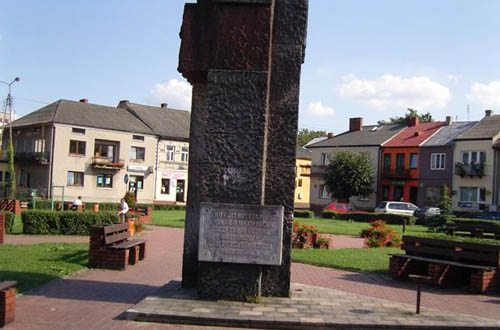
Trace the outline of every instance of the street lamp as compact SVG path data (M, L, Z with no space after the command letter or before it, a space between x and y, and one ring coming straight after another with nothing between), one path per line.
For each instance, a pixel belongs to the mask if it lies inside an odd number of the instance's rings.
M15 82L19 82L21 78L17 77L11 82L9 83L0 80L0 82L8 86L9 89L6 103L6 107L8 107L9 111L9 137L11 144L12 142L12 125L11 127L12 119L12 104L11 87Z

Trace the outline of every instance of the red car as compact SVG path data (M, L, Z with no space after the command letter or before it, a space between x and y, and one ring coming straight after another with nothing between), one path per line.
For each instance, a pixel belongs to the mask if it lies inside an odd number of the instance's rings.
M334 212L343 213L362 212L364 211L356 209L350 204L348 203L339 203L335 202L327 205L324 209L325 210L336 211Z

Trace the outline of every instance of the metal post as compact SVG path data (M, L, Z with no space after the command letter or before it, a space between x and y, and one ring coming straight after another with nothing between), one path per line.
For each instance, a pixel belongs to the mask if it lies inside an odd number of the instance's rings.
M65 203L64 196L64 186L62 186L62 206L61 211L64 212L64 201Z
M417 283L417 299L416 310L416 314L420 314L420 310L421 294L421 284L419 283Z
M51 189L51 211L54 211L54 186L52 182Z
M402 233L405 234L406 228L406 223L407 225L406 219L403 219L403 222Z

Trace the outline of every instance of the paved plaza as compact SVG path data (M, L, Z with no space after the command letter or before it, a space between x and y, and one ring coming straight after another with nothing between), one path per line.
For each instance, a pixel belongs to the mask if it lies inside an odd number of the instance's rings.
M187 329L200 329L204 327L132 322L125 319L125 312L146 297L152 295L165 284L181 276L183 237L183 229L150 226L143 236L148 239L148 254L146 259L124 271L96 270L86 270L63 279L51 282L16 299L16 322L9 325L4 329ZM393 281L390 277L376 274L364 274L299 264L292 264L292 282L297 283L328 288L341 292L386 300L401 306L413 305L415 301L415 290L411 283ZM425 286L422 299L424 308L438 309L448 312L500 320L500 295L472 295L463 290L442 290L438 288Z

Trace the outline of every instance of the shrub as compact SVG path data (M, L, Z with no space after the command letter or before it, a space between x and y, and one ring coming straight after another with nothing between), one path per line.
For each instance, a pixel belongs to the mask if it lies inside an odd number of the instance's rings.
M24 234L51 234L74 235L89 235L89 228L92 226L96 226L115 223L119 220L117 216L114 212L101 212L97 213L91 212L58 212L33 210L35 211L27 211L22 213L23 231Z
M333 219L337 218L337 212L332 211L328 210L327 211L323 211L321 214L321 217L325 219Z
M15 219L15 215L13 213L9 212L0 212L4 214L5 214L5 230L6 234L11 234L12 232L13 227Z
M183 205L179 205L161 204L154 204L153 207L154 210L185 210L187 206Z
M123 198L124 198L125 201L130 208L135 207L136 202L134 200L134 194L131 192L126 192L126 193Z
M392 228L386 225L385 221L379 220L375 220L370 223L371 229L365 229L361 231L361 236L364 240L365 247L399 247L401 242L400 235Z
M313 218L314 216L314 212L307 210L295 210L294 213L294 217L305 218Z
M345 220L349 220L349 219L353 220L357 222L371 222L375 220L381 220L388 224L402 224L406 220L407 225L415 225L415 217L403 215L389 214L383 213L385 214L365 213L338 213L336 216L337 219Z

